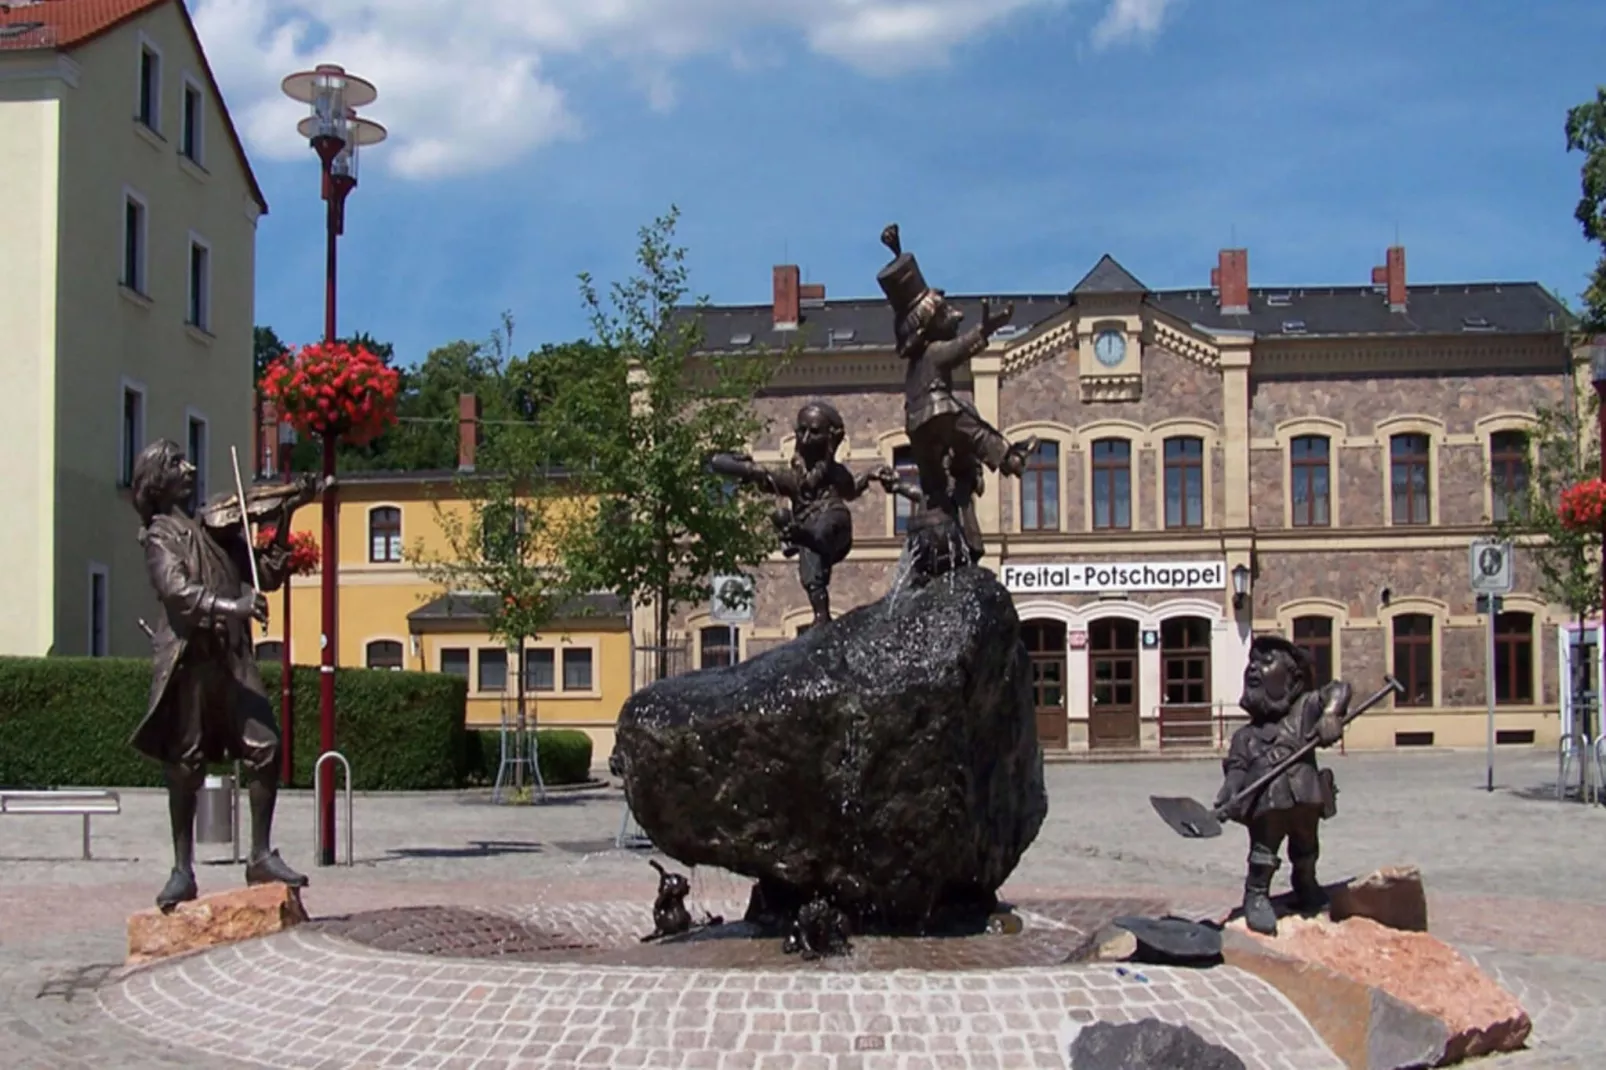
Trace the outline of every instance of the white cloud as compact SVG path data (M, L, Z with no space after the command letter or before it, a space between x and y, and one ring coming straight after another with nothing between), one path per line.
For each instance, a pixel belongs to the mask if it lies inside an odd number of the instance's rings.
M333 60L378 84L380 96L371 113L391 130L391 140L373 161L407 178L426 180L505 164L548 142L578 135L582 122L550 69L550 60L575 57L617 66L622 81L640 90L653 109L670 110L675 102L674 65L700 56L741 64L754 58L742 48L756 30L799 36L810 48L869 76L892 76L946 62L952 49L1029 10L1053 10L1082 0L674 0L479 0L461 5L419 0L192 0L195 24L251 152L271 159L295 158L308 151L293 129L304 108L282 96L278 82L290 72ZM1112 40L1156 30L1169 0L1115 0L1098 29Z
M1156 37L1169 10L1175 6L1177 0L1110 0L1109 6L1092 31L1092 40L1094 47L1101 50L1116 44L1151 41Z

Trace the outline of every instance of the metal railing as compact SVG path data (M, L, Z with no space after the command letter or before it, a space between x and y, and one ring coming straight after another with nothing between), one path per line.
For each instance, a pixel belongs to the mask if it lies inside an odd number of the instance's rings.
M1580 800L1587 803L1599 802L1602 783L1606 776L1606 737L1592 742L1585 732L1564 733L1558 742L1558 772L1556 795L1558 802L1567 799L1572 764L1575 759L1580 763Z
M1211 749L1221 751L1226 749L1235 730L1248 721L1247 715L1242 713L1235 702L1217 700L1210 703L1188 704L1155 703L1150 713L1158 726L1161 750ZM1194 728L1194 732L1176 733L1176 729L1183 726ZM1195 716L1178 717L1166 715L1184 711ZM1204 733L1197 732L1198 726L1204 726ZM1197 716L1202 711L1205 715Z
M322 812L321 771L325 761L337 760L344 770L346 866L354 866L353 833L353 800L351 767L349 761L338 751L328 751L319 756L315 764L313 772L314 854L317 864L322 865L323 851L321 819Z
M91 817L98 814L121 814L119 793L111 790L8 790L0 791L0 814L82 816L82 859L91 861Z

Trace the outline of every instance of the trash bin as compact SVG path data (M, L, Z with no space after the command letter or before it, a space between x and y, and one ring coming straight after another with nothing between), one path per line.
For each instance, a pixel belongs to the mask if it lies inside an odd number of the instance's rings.
M233 844L235 836L235 782L233 776L206 776L198 799L196 823L196 842L208 844Z

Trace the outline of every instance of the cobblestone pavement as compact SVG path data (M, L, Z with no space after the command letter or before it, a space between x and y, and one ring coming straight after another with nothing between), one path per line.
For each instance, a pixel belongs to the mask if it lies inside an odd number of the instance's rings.
M120 981L126 915L147 906L166 874L165 803L159 792L126 792L123 815L95 820L95 862L79 861L76 819L0 817L0 1064L30 1069L193 1067L202 1049L206 1066L384 1066L355 1037L391 1033L414 1045L412 1000L494 1007L497 1031L509 1006L530 1010L539 1026L587 1031L598 1051L603 1033L623 1028L619 1004L658 1018L632 1019L630 1028L668 1041L619 1049L654 1052L644 1066L773 1065L890 1066L990 1064L977 1051L905 1050L948 1033L949 999L966 1000L997 1032L981 1034L999 1065L1052 1065L1048 1009L1030 1002L1054 997L1063 1023L1082 1006L1117 1017L1148 995L1161 1017L1185 1011L1202 1029L1257 1053L1302 1042L1274 1005L1237 1018L1215 985L1264 1001L1267 994L1228 970L1180 978L1147 969L1148 986L1103 968L932 974L857 974L826 970L746 971L774 989L744 987L727 971L703 971L690 1003L634 1004L651 972L398 956L309 929L135 973ZM1428 883L1433 930L1472 955L1518 996L1536 1020L1531 1050L1483 1063L1504 1070L1599 1067L1606 1034L1606 809L1547 800L1555 759L1529 752L1501 753L1495 793L1484 793L1482 754L1355 755L1331 759L1342 790L1339 817L1325 826L1324 874L1331 879L1389 863L1418 863ZM638 903L643 933L656 880L642 853L609 850L623 812L617 791L554 796L546 807L492 807L481 798L444 795L359 796L356 801L356 865L314 869L305 903L319 917L429 904L527 910L536 902ZM1099 895L1218 907L1236 897L1246 845L1233 829L1216 841L1184 841L1172 835L1146 805L1148 794L1213 796L1219 767L1202 763L1051 766L1049 821L1006 892L1019 899ZM755 1051L727 1063L669 1060L679 1032L716 1033L674 1015L718 1012L740 992L744 1014L820 1014L820 1045L864 1037L861 1050ZM232 1045L221 1047L161 1023L183 1005L218 1025L246 1008L277 1016L251 1036L231 1024ZM284 796L278 840L288 860L309 862L312 815L307 795ZM551 1034L461 1033L448 1013L425 1038L545 1047ZM726 873L694 873L694 897L704 904L741 900L747 883ZM307 1025L302 1062L262 1061L274 1027L292 1034ZM327 987L341 976L336 1005L371 1016L320 1019L342 1030L321 1038L310 1032ZM205 865L200 874L203 892L239 886L239 866ZM409 986L456 984L458 995L403 990ZM369 982L387 971L399 987L384 992ZM905 975L921 979L916 991L889 987ZM1313 1056L1265 1066L1320 1066ZM743 1038L764 1033L745 1018ZM414 1066L449 1065L430 1055ZM1268 1041L1267 1021L1285 1032Z

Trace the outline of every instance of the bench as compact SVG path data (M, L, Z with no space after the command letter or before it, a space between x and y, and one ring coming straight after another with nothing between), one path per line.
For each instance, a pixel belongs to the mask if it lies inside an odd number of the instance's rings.
M120 797L117 792L108 790L0 790L0 814L34 815L81 816L83 821L82 842L83 860L91 860L91 816L101 814L120 814Z

